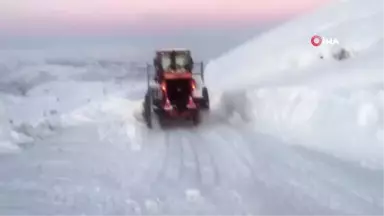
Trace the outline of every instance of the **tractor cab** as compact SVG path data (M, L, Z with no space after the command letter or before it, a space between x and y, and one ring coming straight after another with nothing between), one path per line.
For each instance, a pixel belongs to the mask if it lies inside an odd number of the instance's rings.
M161 76L165 73L187 73L185 72L191 73L193 68L193 59L192 59L190 50L184 49L164 49L156 51L156 56L154 62L157 74Z

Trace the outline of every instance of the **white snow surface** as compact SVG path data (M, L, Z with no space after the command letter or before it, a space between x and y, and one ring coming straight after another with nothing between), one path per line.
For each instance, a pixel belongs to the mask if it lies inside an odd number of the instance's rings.
M113 102L117 100L123 101L127 104L138 104L137 100L141 100L140 92L145 88L141 81L146 75L141 71L140 67L123 58L125 56L130 56L125 53L118 55L98 55L80 52L74 49L72 53L78 54L70 57L70 49L57 51L51 50L33 50L1 51L0 73L3 77L0 81L0 110L1 130L0 137L2 141L0 145L0 152L14 152L19 149L18 144L32 141L52 134L57 128L89 122L101 120L104 112L109 116L115 111L105 106L107 100ZM44 52L56 54L43 56ZM125 97L133 95L130 101Z
M255 118L252 123L259 131L279 137L293 144L297 144L316 149L375 168L383 169L383 105L384 101L383 68L383 1L373 0L362 1L353 0L349 1L338 1L314 13L289 22L284 25L250 41L213 61L207 67L206 81L212 93L216 94L218 106L222 103ZM310 38L316 34L330 38L337 38L340 44L315 47L310 44ZM342 61L333 58L333 54L343 49L348 51L351 57ZM246 110L242 107L247 104Z
M383 72L383 2L379 0L336 1L317 11L289 22L254 39L207 64L205 81L210 91L212 109L206 114L200 127L190 127L182 124L166 129L147 129L140 114L146 86L144 71L128 62L135 50L117 53L112 48L105 52L92 50L88 52L50 50L36 51L4 51L0 53L0 159L0 214L9 215L20 214L116 215L125 214L267 214L271 215L288 214L358 214L383 215L383 107L384 103ZM328 37L337 37L341 45L336 47L324 46L313 48L308 41L314 33ZM341 62L332 57L343 48L352 55Z
M18 146L14 144L12 139L11 138L11 134L12 130L11 130L6 114L7 116L6 112L4 102L0 100L0 153L4 153L5 152L7 153L12 152L16 152L19 150Z

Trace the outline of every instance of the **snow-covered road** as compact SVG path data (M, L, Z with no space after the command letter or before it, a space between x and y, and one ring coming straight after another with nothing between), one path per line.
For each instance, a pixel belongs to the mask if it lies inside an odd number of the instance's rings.
M308 214L323 215L338 214L384 215L384 189L383 153L384 141L383 20L383 0L350 0L332 2L327 6L265 33L210 62L206 67L205 80L210 92L211 110L203 119L202 125L195 127L180 125L163 130L148 130L137 114L146 90L145 72L141 66L129 63L133 51L112 50L106 57L104 50L92 50L89 57L75 49L68 53L56 50L41 50L42 57L31 51L21 50L14 53L7 50L0 50L0 215L54 215L191 214L259 214L288 215ZM327 37L338 37L340 45L312 47L309 40L315 33Z
M119 139L118 132L122 128L113 128L115 132L105 136L101 132L110 127L110 123L102 125L86 124L65 129L49 139L36 143L22 154L0 157L0 214L169 214L383 214L383 172L365 169L355 164L337 159L324 154L303 148L291 146L276 139L253 131L244 125L232 125L228 123L217 126L203 126L199 128L175 128L162 132L148 133L144 128L141 133L142 143L132 142L126 139Z

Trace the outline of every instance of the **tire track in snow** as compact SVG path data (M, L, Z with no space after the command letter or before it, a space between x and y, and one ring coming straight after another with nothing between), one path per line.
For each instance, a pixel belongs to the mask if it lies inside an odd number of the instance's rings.
M157 175L154 182L158 182L165 177L163 175L168 163L169 147L169 134L165 134L164 145L164 149L163 156L158 158L160 159L161 157L161 167L157 173ZM152 141L156 144L157 143L156 140L154 140ZM156 164L156 161L155 162Z
M246 206L244 205L243 198L237 187L236 188L231 187L226 181L229 176L235 177L235 175L220 175L220 168L222 174L224 173L228 174L234 171L230 163L232 155L228 157L226 143L218 143L219 139L215 139L215 137L211 136L212 130L207 134L204 127L189 131L189 135L193 141L198 156L198 160L200 161L202 179L200 187L208 201L209 200L212 205L216 207L216 212L223 214L248 214L251 212L258 212L250 210L251 208L255 209L257 205L253 204ZM222 154L224 157L217 156ZM225 160L228 163L224 163Z
M170 132L166 132L165 135L166 136L165 140L166 150L164 155L163 164L156 181L160 182L165 182L169 183L176 182L179 180L180 176L180 172L181 156L182 150L179 144L178 145L178 140L179 140L177 136L173 136Z
M193 184L207 199L213 203L217 203L217 207L216 212L221 212L226 213L230 212L237 213L245 208L233 208L233 202L241 203L241 197L237 191L220 186L221 180L219 167L223 173L229 174L224 176L225 180L227 176L235 182L237 176L231 174L232 170L231 165L230 158L222 157L219 161L215 155L216 153L221 153L226 150L225 145L216 145L217 139L212 139L212 137L206 135L204 128L181 130L180 136L184 138L184 142L189 145L183 144L183 156L184 160L192 164L192 169L187 167L184 171L189 169L190 177L189 179L193 178L199 180ZM192 160L192 152L194 156L194 160Z
M180 143L182 150L181 158L182 160L182 167L181 171L182 173L181 177L182 179L181 180L187 184L185 185L191 188L195 188L198 187L201 183L202 179L201 170L201 166L198 160L198 158L194 144L190 137L188 132L186 131L180 130L179 133L181 137L181 141L183 142Z
M349 181L348 177L352 173L334 172L335 167L330 164L326 158L321 159L321 165L315 160L308 158L304 158L294 149L286 144L280 144L275 139L274 142L269 138L261 139L262 135L257 133L248 128L243 128L244 131L239 131L237 127L232 126L231 132L238 133L242 140L247 144L250 151L254 155L259 155L268 161L273 163L274 172L267 172L264 181L275 180L274 185L278 187L285 185L292 189L295 195L294 199L302 200L308 203L309 207L311 202L313 207L322 205L323 207L332 209L336 212L345 212L346 210L353 214L370 212L375 213L382 211L382 208L373 205L350 191L345 185ZM345 177L345 181L337 183L331 179L340 176ZM264 142L270 141L270 144L262 143L257 146L256 142L264 139ZM265 154L258 154L262 150ZM258 138L254 137L255 133L257 134ZM363 201L366 205L361 205ZM356 202L356 205L351 204ZM339 161L340 164L344 162Z
M204 132L197 129L192 128L190 129L181 129L178 134L183 138L181 143L182 149L182 159L183 165L182 173L181 177L187 179L194 179L196 186L203 187L218 185L219 180L218 167L213 158L212 147L208 140L202 135Z
M216 129L218 138L222 139L234 153L234 155L241 163L238 168L243 167L247 169L250 173L250 177L253 181L248 189L250 191L254 191L254 194L261 194L259 198L253 197L249 197L249 194L246 193L242 195L248 196L243 200L247 200L248 206L252 204L248 203L250 199L257 199L260 205L258 211L264 214L283 214L288 211L298 214L321 213L335 213L328 209L317 204L316 201L298 191L296 191L288 185L276 184L281 180L279 175L276 175L273 170L276 169L268 158L268 154L272 154L275 152L269 151L263 152L263 154L255 154L249 147L247 141L241 139L248 135L240 131L236 128L231 128L231 126L225 126ZM295 194L300 194L301 198L297 199L291 196ZM302 207L302 202L306 202L307 209Z
M211 143L208 143L206 139L203 135L204 131L193 129L194 130L188 131L188 135L189 141L191 145L194 150L196 156L196 160L199 166L200 176L200 183L202 187L211 187L219 185L219 176L217 166L213 158L211 146Z
M360 188L355 185L352 185L359 173L367 175L373 174L369 171L358 167L354 164L350 164L344 161L326 155L318 152L323 157L319 158L311 157L317 152L307 149L307 153L297 151L299 149L285 144L274 144L275 147L282 149L280 156L287 160L273 160L280 163L279 165L287 168L281 169L284 174L290 173L295 178L285 182L299 189L305 194L325 206L331 207L337 211L346 211L347 208L350 214L363 214L368 212L375 214L382 211L382 197L376 200L377 203L371 199L376 195L369 194L365 194L365 189L370 190L371 186L366 181L364 188ZM250 140L246 143L256 152L255 145L250 144L257 138L250 136L256 132L246 129L244 138ZM350 190L354 187L357 191ZM258 136L262 136L260 133Z
M242 213L240 214L252 214L256 212L264 214L265 213L272 213L262 209L269 203L271 203L275 200L264 198L265 190L261 190L259 180L253 176L252 170L246 162L244 162L243 157L244 152L239 152L231 146L232 142L236 142L229 132L227 133L219 128L215 128L215 130L211 130L209 133L204 135L206 140L212 145L212 149L214 149L214 159L219 166L218 171L220 174L220 182L216 194L214 194L217 201L225 210L224 212L229 212L234 211L234 214Z
M160 177L166 165L167 159L166 155L167 155L168 148L167 141L168 137L164 133L160 133L155 136L146 136L147 139L143 148L144 151L146 151L145 158L140 158L140 160L150 160L149 165L146 170L143 171L144 173L141 180L144 181L148 181L148 185L155 185L159 181L161 177Z
M100 164L103 169L113 169L106 174L117 180L128 180L132 177L130 173L137 173L136 185L124 185L124 193L130 193L132 199L139 204L144 212L148 201L158 213L185 212L211 212L226 214L278 214L287 212L299 214L320 213L344 213L377 212L369 209L370 205L365 203L359 206L344 207L348 204L354 204L363 200L351 197L353 192L347 190L348 185L341 189L343 179L348 177L350 172L340 168L334 170L329 163L321 158L317 160L299 153L293 148L283 143L279 143L263 136L249 129L227 124L214 127L203 127L155 132L141 134L147 138L143 144L141 151L132 151L117 144L106 148L101 145L91 146L89 138L75 142L87 144L66 146L66 149L76 150L76 156L83 158L82 152L96 152L92 157L108 158ZM81 130L73 129L64 138L63 143L68 143L71 137L77 137ZM123 192L113 189L113 195L118 205L125 197L118 194ZM189 198L198 198L200 194L204 203L194 204ZM103 181L102 185L115 188L112 181ZM329 177L333 174L341 179L337 182L332 182ZM342 205L329 210L333 201ZM90 165L83 165L78 170L87 170ZM142 170L137 164L145 165L146 170ZM112 211L114 207L109 207L104 211ZM85 134L97 134L92 130ZM340 193L334 196L331 192ZM347 172L337 174L337 171ZM64 158L71 156L67 153ZM112 193L112 190L104 193ZM122 163L127 165L118 165Z

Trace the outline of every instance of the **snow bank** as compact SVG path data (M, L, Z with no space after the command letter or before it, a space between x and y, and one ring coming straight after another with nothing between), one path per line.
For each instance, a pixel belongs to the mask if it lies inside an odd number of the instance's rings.
M118 112L123 112L123 110L115 110L119 108L124 109L128 113L129 109L133 107L133 103L131 99L141 95L142 85L128 81L118 83L114 82L104 82L100 81L96 82L62 81L54 81L42 84L28 91L25 97L12 96L8 98L6 105L8 109L7 119L12 122L13 127L24 133L34 138L41 137L51 134L59 128L95 121L101 121L108 117L110 118ZM116 105L116 101L121 102Z
M138 52L130 47L116 47L110 46L76 47L53 47L42 49L0 50L0 96L3 100L3 108L8 112L2 116L4 120L1 124L3 137L15 137L19 140L28 140L39 139L49 135L53 135L60 128L113 117L118 111L107 106L119 105L124 106L131 106L130 100L142 99L143 95L146 73L141 70L141 65L131 60Z
M253 126L262 132L277 136L292 144L298 144L317 149L348 160L356 160L363 165L378 168L382 167L383 155L383 106L384 90L371 90L363 89L352 91L333 91L329 92L306 87L278 87L272 88L258 89L252 92L248 92L249 99L252 104L252 112L254 119Z
M86 105L78 107L78 108L70 112L64 114L60 116L60 121L62 125L67 126L71 126L86 123L96 123L107 122L113 120L117 121L134 122L140 121L141 109L142 104L142 100L138 101L131 100L126 98L115 96L109 96L103 100L95 101Z
M301 145L326 152L344 159L356 161L361 164L373 168L383 168L383 154L384 150L383 129L384 91L383 84L367 86L358 85L350 88L343 87L323 88L318 87L319 83L315 85L275 86L244 90L233 93L225 93L215 105L224 109L224 115L237 114L251 126L261 132L282 138L288 143Z
M323 8L316 12L291 21L277 28L265 33L246 43L230 51L221 57L209 63L206 68L206 80L212 91L226 89L228 90L242 88L247 85L255 85L270 81L274 81L284 76L289 77L306 75L305 72L311 72L311 70L301 70L306 68L322 66L327 63L332 63L337 60L333 59L333 55L343 49L347 50L352 56L356 56L382 39L383 35L383 1L379 0L367 0L363 2L359 0L351 0L349 1L337 1L328 6ZM310 42L311 37L316 34L331 38L337 38L341 46L323 45L319 47L312 46Z
M130 100L141 99L144 93L145 82L138 82L137 71L129 71L124 62L120 65L115 62L107 60L94 64L84 61L85 65L77 67L70 64L61 65L57 62L39 62L35 59L27 63L22 58L17 61L2 61L4 77L0 83L0 96L3 100L2 106L8 113L2 113L1 132L2 146L17 146L10 144L10 137L19 141L28 142L55 134L60 128L84 123L113 117L118 111L106 106L113 104L125 107L126 111L133 106ZM69 57L68 62L73 62ZM115 103L120 100L120 104ZM65 57L60 59L64 61Z
M133 100L114 95L106 97L104 100L96 101L91 103L60 116L60 123L62 127L68 127L77 125L90 123L98 127L98 131L99 139L107 142L116 143L130 143L135 149L132 150L139 150L141 141L143 137L142 133L146 131L147 128L142 117L142 100Z
M290 22L257 38L210 63L207 67L206 79L213 98L213 106L218 106L227 113L237 113L251 125L259 131L279 137L291 144L297 144L321 151L374 168L383 168L383 113L384 107L383 56L383 2L379 0L371 0L365 1L351 0L334 3L312 14ZM328 46L314 47L309 43L310 37L315 33L326 36L339 38L340 46ZM344 49L350 53L349 59L339 60L333 56Z

